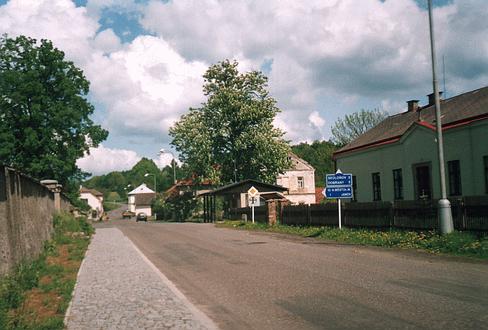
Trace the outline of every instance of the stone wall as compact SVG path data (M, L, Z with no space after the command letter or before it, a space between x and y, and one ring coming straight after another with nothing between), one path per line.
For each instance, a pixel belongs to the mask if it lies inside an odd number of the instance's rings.
M53 231L53 215L55 211L54 193L37 181L10 168L0 166L0 276L6 274L17 264L23 260L36 257L42 250L44 241L50 239ZM67 209L69 202L61 198L61 209Z

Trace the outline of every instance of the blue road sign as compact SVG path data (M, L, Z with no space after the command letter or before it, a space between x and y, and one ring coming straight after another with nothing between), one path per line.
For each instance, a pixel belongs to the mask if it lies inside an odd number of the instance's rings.
M346 186L352 186L352 174L349 174L337 173L335 174L327 174L326 177L326 185L327 187Z
M352 187L350 186L345 186L343 187L328 187L324 190L325 194L324 195L328 198L351 198L353 197L352 192Z

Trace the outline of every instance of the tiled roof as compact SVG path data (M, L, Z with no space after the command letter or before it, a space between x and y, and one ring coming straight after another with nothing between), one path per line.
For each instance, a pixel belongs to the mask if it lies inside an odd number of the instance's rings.
M103 196L103 193L100 192L94 189L84 188L86 187L81 187L80 192L81 193L91 193L93 195L98 197Z
M400 138L415 122L431 128L435 127L435 105L429 105L421 108L415 112L406 112L394 115L389 117L345 146L334 153L335 155L341 153L379 144ZM479 89L455 96L445 100L441 100L441 114L443 130L459 123L462 123L475 118L480 118L484 116L488 116L488 86Z
M155 197L155 193L146 193L142 194L136 194L135 197L135 203L137 206L146 205L151 205L152 201Z

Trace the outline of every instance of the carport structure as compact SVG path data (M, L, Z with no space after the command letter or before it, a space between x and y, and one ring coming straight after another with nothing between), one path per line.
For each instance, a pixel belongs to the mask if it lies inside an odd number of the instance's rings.
M260 197L265 200L269 199L284 198L283 193L287 191L288 189L284 187L276 185L265 183L252 179L247 179L242 181L230 184L198 195L203 198L204 214L204 222L215 222L216 218L216 196L224 196L228 198L232 201L232 207L244 207L248 205L242 205L242 194L247 194L247 191L253 186L259 191Z

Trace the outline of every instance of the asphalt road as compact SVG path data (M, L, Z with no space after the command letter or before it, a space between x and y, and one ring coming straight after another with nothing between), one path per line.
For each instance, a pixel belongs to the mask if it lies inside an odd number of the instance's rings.
M111 220L106 226L115 226L122 230L157 267L196 305L224 329L462 329L488 329L488 263L436 256L414 252L332 244L311 239L217 228L210 224L135 223L135 220Z

